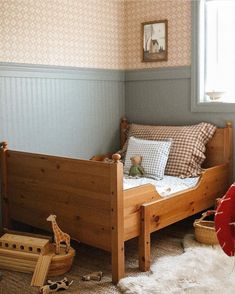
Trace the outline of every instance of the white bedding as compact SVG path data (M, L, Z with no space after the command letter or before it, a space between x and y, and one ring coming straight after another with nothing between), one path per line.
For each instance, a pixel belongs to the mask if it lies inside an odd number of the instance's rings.
M168 196L174 193L182 191L196 186L198 182L200 177L188 178L181 179L181 178L170 176L166 176L161 180L154 180L149 178L145 178L131 179L126 176L124 176L123 185L124 190L125 190L142 185L147 184L151 184L155 186L157 192L163 197Z

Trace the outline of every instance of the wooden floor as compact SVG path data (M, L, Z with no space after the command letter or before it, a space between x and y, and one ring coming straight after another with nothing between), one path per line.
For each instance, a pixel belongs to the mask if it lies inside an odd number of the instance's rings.
M75 281L68 292L75 294L96 293L101 294L106 293L113 294L120 293L117 287L111 283L111 260L110 255L106 252L86 245L74 243L73 246L77 248L77 253L74 264L71 271L65 276ZM194 217L178 223L152 234L151 238L152 240L152 246L151 250L153 259L166 255L174 255L181 254L183 251L181 245L181 241L184 235L192 232L192 224L195 217ZM34 294L38 293L38 288L30 287L32 276L28 274L17 273L15 272L2 271L3 275L2 281L0 283L0 294ZM126 242L126 270L128 276L144 275L146 273L140 273L138 269L138 247L137 238ZM92 281L90 282L85 282L81 281L81 276L90 272L100 270L104 272L104 276L101 282Z

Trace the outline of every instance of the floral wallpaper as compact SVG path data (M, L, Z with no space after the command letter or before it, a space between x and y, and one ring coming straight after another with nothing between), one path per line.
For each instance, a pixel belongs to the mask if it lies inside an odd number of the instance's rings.
M191 43L191 0L40 0L0 0L0 61L9 62L56 65L97 68L118 69L131 69L155 67L177 66L190 65ZM141 23L146 21L168 19L168 62L142 63L142 46Z
M17 0L0 0L0 61L11 62L54 65L58 65L99 68L124 68L123 44L124 14L124 0Z

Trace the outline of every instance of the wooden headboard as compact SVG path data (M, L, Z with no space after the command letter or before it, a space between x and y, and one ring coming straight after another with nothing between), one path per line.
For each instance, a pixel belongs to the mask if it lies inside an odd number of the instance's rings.
M232 174L232 133L233 131L231 122L227 122L226 127L222 128L217 128L217 129L213 137L208 143L206 147L206 159L203 165L206 168L211 167L216 165L229 163L231 166L231 176ZM122 118L120 125L120 142L121 148L122 148L127 138L127 132L129 128L130 124L128 122L126 118Z
M231 122L227 122L226 127L222 128L217 128L216 132L212 138L208 143L206 147L206 155L205 166L209 167L212 166L232 161L232 126Z

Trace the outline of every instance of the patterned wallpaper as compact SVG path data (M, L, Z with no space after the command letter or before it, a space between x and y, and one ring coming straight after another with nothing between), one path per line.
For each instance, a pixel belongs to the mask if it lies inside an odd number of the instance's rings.
M124 12L124 0L20 0L0 0L0 61L9 62L40 64L103 68L124 68L123 44Z
M189 0L127 0L125 4L126 5L125 26L127 28L125 40L127 40L125 52L126 60L126 69L143 68L170 67L168 66L186 66L191 64L191 1ZM168 21L168 61L156 62L142 62L142 42L141 23L144 22L157 20L161 20L166 18Z
M56 65L114 69L129 69L155 67L177 66L190 65L190 59L191 9L190 0L39 0L0 0L0 61L9 62ZM141 22L168 18L169 37L168 42L168 62L142 63L141 47L142 45Z

